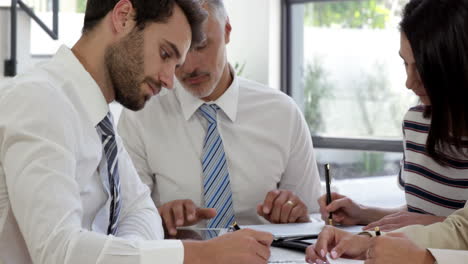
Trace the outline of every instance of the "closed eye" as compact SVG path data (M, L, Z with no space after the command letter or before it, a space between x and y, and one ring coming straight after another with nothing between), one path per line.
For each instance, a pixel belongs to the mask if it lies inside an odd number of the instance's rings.
M165 49L161 49L160 55L163 61L164 59L164 61L170 58L171 56Z

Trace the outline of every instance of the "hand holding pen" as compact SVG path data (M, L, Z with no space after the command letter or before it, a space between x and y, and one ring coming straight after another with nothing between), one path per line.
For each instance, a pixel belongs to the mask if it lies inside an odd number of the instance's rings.
M320 197L318 201L319 203L322 219L328 223L328 217L330 216L330 212L332 212L332 218L334 224L348 225L355 225L359 224L363 225L367 224L366 219L365 208L359 204L356 203L348 197L332 192L331 195L331 202L328 206L326 202L327 199L326 194Z

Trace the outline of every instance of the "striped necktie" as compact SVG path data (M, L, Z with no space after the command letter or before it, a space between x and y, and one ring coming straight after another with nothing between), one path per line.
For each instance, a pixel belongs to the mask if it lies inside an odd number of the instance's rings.
M108 177L109 183L109 191L111 196L110 213L109 224L107 233L110 235L116 235L118 226L118 222L121 208L120 185L120 180L118 168L118 149L114 130L113 125L113 121L112 114L109 112L103 120L98 124L96 128L101 138L102 143L105 156L106 156Z
M234 221L234 213L228 168L222 140L217 127L217 112L220 108L214 104L210 105L204 104L198 110L207 120L209 124L203 147L202 161L204 181L203 180L204 190L205 207L210 208L216 208L217 214L214 218L209 220L207 226L209 228L228 228Z

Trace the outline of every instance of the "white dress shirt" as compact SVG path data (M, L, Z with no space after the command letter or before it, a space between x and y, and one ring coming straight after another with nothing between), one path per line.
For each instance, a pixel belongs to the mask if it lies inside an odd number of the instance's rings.
M183 263L183 247L181 241L163 241L163 232L160 217L151 199L149 190L140 180L126 151L122 146L121 139L117 136L122 208L120 214L118 233L115 237L105 235L109 223L110 201L106 171L103 166L102 144L95 127L109 111L105 98L96 83L68 48L62 46L55 57L49 62L24 75L0 84L0 259L6 264L74 264L97 263L107 264L130 263Z
M312 212L318 211L317 199L320 195L320 182L310 132L301 112L291 98L281 92L239 77L234 77L233 83L221 97L214 102L221 108L217 115L218 130L222 138L228 164L236 221L241 224L259 224L266 223L265 219L257 215L256 206L264 200L268 192L277 188L291 190L303 200ZM154 202L159 206L172 200L191 199L199 206L204 206L203 187L203 175L201 159L208 121L196 111L205 102L193 96L178 84L176 88L151 99L143 110L138 112L123 111L118 126L119 132L141 178L151 189Z

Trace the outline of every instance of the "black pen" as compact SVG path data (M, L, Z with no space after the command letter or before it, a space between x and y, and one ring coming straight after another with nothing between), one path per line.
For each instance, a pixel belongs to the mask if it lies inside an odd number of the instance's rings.
M238 222L234 222L232 225L232 229L235 231L237 231L241 229L237 223Z
M326 197L326 204L328 205L332 202L330 184L331 186L330 168L330 164L325 164L325 171ZM329 213L328 221L329 225L333 225L333 223L332 212Z
M374 230L376 234L376 236L380 236L381 235L380 228L379 227L375 227Z

